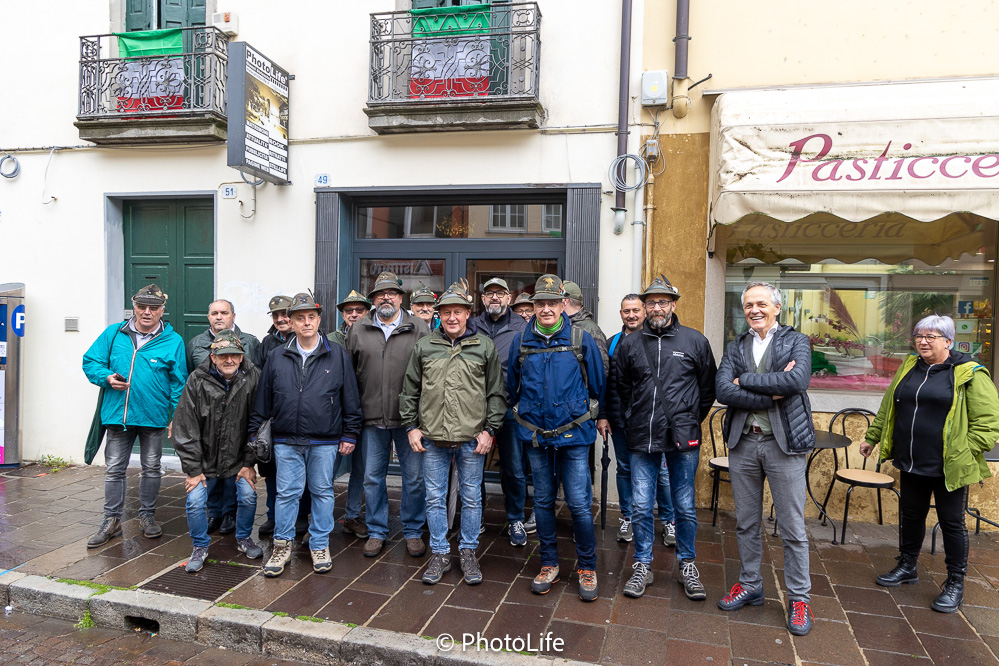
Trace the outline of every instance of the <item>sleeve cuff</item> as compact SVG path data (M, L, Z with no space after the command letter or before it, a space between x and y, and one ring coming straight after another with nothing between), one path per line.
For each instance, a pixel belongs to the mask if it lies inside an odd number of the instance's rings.
M340 439L342 443L348 443L353 445L357 445L357 435L353 433L343 433Z

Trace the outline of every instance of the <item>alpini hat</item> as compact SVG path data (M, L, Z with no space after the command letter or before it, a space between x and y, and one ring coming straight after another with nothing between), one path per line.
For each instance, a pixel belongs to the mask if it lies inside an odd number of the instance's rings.
M461 305L472 308L472 298L469 294L467 281L461 278L445 290L437 301L437 307L439 308L445 305L453 305L451 304Z
M212 355L235 354L246 354L242 343L235 331L231 329L225 329L217 334L210 346Z
M521 305L531 305L533 308L533 305L530 294L522 291L516 298L512 304L512 308Z
M295 294L292 299L292 303L288 310L289 314L300 311L313 310L321 313L322 309L321 305L317 304L312 294L306 292Z
M390 271L385 271L378 275L371 289L367 295L370 300L377 292L388 289L392 289L404 293L402 286L402 280L394 273Z
M410 299L410 304L421 303L435 303L437 299L435 293L423 284L421 283L417 289L412 292Z
M572 299L582 301L582 294L581 289L577 283L568 280L563 282L563 288L567 297Z
M494 286L499 286L504 290L509 293L510 289L506 280L500 277L494 277L485 282L482 288L482 291L485 292L489 287Z
M361 294L355 290L351 290L349 294L341 301L335 307L342 313L347 304L354 303L359 303L365 306L370 310L371 308L371 302Z
M537 281L535 287L535 292L531 299L532 301L547 300L556 300L564 298L566 295L564 290L563 281L558 276L551 274L543 274Z
M269 300L268 308L268 314L273 314L276 312L288 310L292 303L292 298L284 295L278 295Z
M168 295L161 290L156 284L150 284L138 290L132 298L133 303L146 305L159 306L163 306L168 298Z
M656 277L640 296L641 300L645 302L648 296L653 295L663 295L670 296L677 301L680 297L678 290L674 287L664 275L660 274L660 276Z

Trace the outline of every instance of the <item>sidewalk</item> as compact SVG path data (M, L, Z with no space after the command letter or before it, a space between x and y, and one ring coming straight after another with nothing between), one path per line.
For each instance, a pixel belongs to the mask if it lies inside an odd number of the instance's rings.
M895 664L994 663L999 650L999 540L996 533L972 534L970 561L963 612L945 616L928 608L946 574L941 553L921 556L919 584L888 590L872 584L876 573L892 568L898 536L894 527L852 523L847 545L831 545L831 529L809 520L815 626L809 637L792 637L786 630L781 541L766 534L764 555L765 605L724 614L714 604L737 579L739 568L733 517L722 513L713 529L709 512L701 511L696 560L709 595L706 602L689 602L674 577L674 552L662 545L658 530L653 565L656 580L641 600L625 598L620 592L631 571L631 545L616 542L617 514L609 510L607 530L597 530L600 598L591 604L579 601L571 559L562 562L563 578L547 596L532 595L528 586L539 568L535 539L515 550L501 533L505 521L501 496L490 496L483 516L487 526L478 550L485 582L473 587L463 585L457 564L438 586L426 586L419 580L428 559L407 556L397 519L391 523L392 537L379 558L364 558L360 552L363 541L335 530L331 537L334 570L324 576L312 573L308 551L300 548L283 576L268 580L259 575L260 560L250 561L236 551L234 537L214 537L205 569L196 576L177 570L191 552L184 514L184 477L173 472L164 477L157 519L163 523L164 537L152 541L140 536L137 518L137 470L130 470L124 535L93 551L85 543L102 520L103 468L76 467L37 477L45 468L35 466L0 473L0 569L117 587L165 590L220 603L424 637L481 633L487 639L531 636L535 646L547 632L565 642L561 653L549 647L548 656L610 664L767 662L833 664ZM565 508L560 513L560 552L569 559L574 551ZM337 486L337 517L341 518L345 486ZM389 511L398 515L398 493L394 493ZM264 507L261 482L259 507ZM210 591L214 581L224 587Z

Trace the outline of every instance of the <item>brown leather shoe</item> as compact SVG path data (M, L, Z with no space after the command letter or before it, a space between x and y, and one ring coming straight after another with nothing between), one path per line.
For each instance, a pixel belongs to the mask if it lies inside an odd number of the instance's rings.
M363 547L362 552L365 557L376 557L382 550L384 543L384 539L373 538L369 538Z
M425 544L421 537L406 538L406 546L408 554L413 557L422 557L426 551Z

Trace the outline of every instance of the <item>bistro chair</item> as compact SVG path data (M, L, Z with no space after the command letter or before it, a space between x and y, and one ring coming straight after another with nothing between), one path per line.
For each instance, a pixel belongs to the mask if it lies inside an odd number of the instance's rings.
M879 525L883 523L881 490L891 490L900 501L899 491L895 487L895 479L889 475L880 472L881 462L877 460L874 471L866 469L868 458L863 459L862 467L858 469L849 467L849 451L845 451L844 456L844 467L835 471L833 484L831 484L823 504L824 508L835 482L839 481L848 485L845 501L843 522L841 530L840 543L845 543L845 538L848 519L850 496L856 487L876 489L877 493ZM846 429L847 421L851 416L864 419L868 428L876 415L869 410L858 408L849 408L837 412L830 421L829 432L834 433L838 421L841 435L846 436Z
M712 526L716 525L719 503L720 482L731 482L729 471L729 462L727 446L723 435L717 439L715 433L716 417L720 433L728 407L718 407L710 415L708 423L712 450L712 457L709 461L710 474L713 480L711 506L713 513ZM726 474L727 478L722 478L722 474ZM716 440L721 439L720 446ZM719 456L719 449L722 455Z
M974 518L976 522L975 535L980 534L980 525L982 521L999 528L999 523L993 521L981 515L980 510L975 507L969 507L970 491L970 486L965 496L965 512ZM995 445L992 449L984 454L984 459L988 462L999 462L999 452ZM937 533L940 527L939 520L934 526L931 535L931 554L935 554ZM983 487L983 482L979 482L979 487Z

